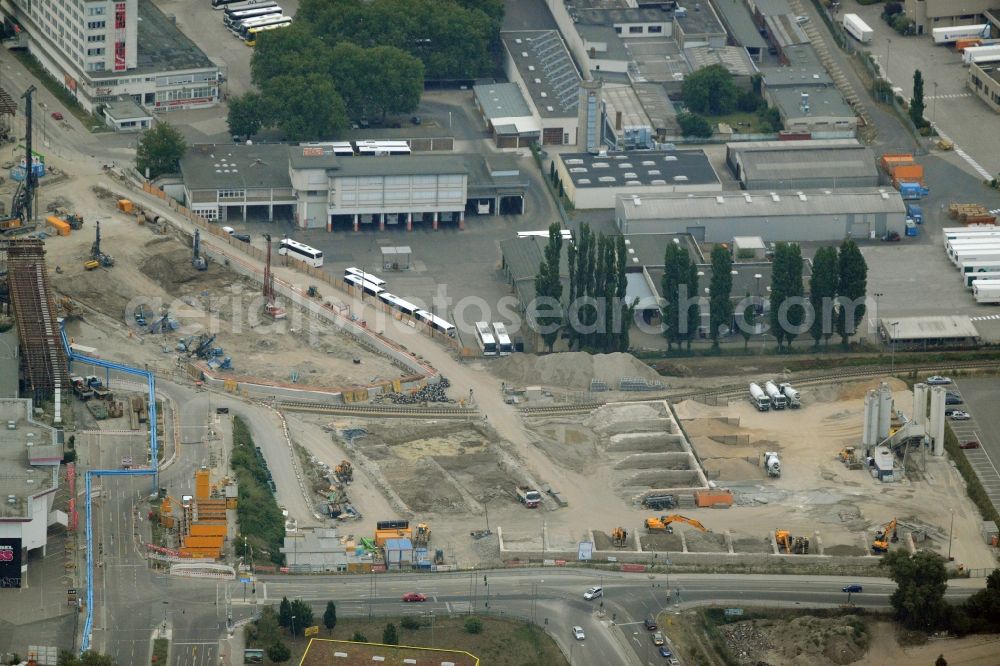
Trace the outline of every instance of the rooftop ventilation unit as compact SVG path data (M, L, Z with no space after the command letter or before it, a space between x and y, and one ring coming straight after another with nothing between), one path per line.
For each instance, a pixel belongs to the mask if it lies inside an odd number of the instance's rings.
M636 206L641 206L641 200L639 196L637 195L633 195L632 198L633 204Z
M780 202L780 198L778 194L774 192L771 192L770 195L773 202Z
M717 204L721 205L725 203L725 199L724 196L720 195L715 197Z
M752 203L753 199L749 193L744 193L744 198L747 204Z
M807 201L807 198L804 192L798 192L797 195L800 201Z

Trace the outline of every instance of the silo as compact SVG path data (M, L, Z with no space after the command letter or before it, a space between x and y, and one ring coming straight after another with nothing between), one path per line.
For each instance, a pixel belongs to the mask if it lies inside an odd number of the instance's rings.
M889 435L893 411L893 404L892 393L887 383L883 382L879 388L878 428L877 435L879 442L885 440Z
M930 389L931 399L931 404L929 416L929 432L933 440L933 454L941 457L944 453L945 412L946 402L946 392L944 388L939 386L935 386Z
M878 402L876 390L869 390L866 394L864 401L864 426L863 431L862 444L866 452L876 444L876 435L878 420Z
M927 423L928 397L928 386L923 383L918 383L914 385L914 395L912 419L917 425L923 425Z

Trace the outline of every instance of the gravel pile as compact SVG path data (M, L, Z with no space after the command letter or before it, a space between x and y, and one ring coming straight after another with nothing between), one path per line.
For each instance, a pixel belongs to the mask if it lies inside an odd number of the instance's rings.
M737 659L739 664L749 666L766 666L767 662L762 660L773 647L767 634L759 630L754 622L741 622L720 627L720 631L725 639L729 650L733 656Z
M414 393L398 393L392 392L375 396L373 402L378 403L389 402L393 404L451 403L455 403L455 399L447 398L446 389L450 387L450 383L446 378L442 377L439 382L425 385Z

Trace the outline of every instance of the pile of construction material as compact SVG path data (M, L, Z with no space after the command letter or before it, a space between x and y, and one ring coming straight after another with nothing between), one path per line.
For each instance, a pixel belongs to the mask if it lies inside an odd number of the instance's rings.
M957 203L951 203L948 209L950 218L966 225L971 225L994 224L996 221L996 216L991 214L985 207L979 204Z
M390 402L394 404L411 404L456 402L448 397L445 390L450 387L450 382L442 376L437 383L427 384L412 393L391 392L376 396L374 402Z

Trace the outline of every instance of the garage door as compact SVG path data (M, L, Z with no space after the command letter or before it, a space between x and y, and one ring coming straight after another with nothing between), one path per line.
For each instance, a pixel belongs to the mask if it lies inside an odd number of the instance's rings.
M548 145L563 145L563 128L544 128L542 133L543 144Z

